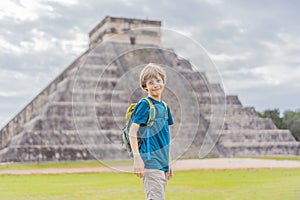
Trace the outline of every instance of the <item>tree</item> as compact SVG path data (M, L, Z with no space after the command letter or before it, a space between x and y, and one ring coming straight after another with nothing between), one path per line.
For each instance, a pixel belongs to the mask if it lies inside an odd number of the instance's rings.
M283 123L283 119L280 117L280 113L279 109L269 109L267 110L266 110L261 113L259 113L260 117L265 118L271 118L273 122L276 126L278 129L282 129L286 128Z
M300 111L292 111L288 110L284 112L283 122L288 129L289 129L296 139L298 141L300 141Z

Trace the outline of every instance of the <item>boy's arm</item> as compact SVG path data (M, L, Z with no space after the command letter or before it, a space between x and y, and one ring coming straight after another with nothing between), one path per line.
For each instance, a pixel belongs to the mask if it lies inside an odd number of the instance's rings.
M167 171L167 179L170 180L173 176L173 170L171 164L172 160L171 155L172 147L171 149L172 145L171 146L172 142L172 137L171 130L169 131L170 137L170 141L169 152L169 156L170 168L168 173Z
M143 178L144 174L144 163L142 159L141 158L139 151L137 136L137 133L139 129L140 125L135 123L132 123L130 129L129 135L130 143L134 159L134 165L133 163L134 172L138 177Z

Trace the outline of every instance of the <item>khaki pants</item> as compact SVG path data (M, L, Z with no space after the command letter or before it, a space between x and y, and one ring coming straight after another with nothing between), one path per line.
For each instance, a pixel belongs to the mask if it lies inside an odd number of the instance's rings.
M164 171L155 169L145 169L144 173L143 184L146 195L146 199L149 200L165 200L165 194L167 181L166 174Z

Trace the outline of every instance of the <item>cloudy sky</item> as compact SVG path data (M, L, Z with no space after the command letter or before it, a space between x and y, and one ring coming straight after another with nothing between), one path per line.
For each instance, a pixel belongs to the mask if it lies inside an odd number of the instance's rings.
M227 94L238 95L244 106L253 106L259 111L270 108L278 108L282 111L288 109L300 109L300 27L299 23L300 15L300 1L296 0L191 0L184 1L180 0L60 0L1 0L0 6L0 128L4 125L13 117L74 60L88 48L88 33L93 28L107 15L112 16L161 20L164 28L180 31L200 43L207 51L211 59L215 62L224 82L224 87Z

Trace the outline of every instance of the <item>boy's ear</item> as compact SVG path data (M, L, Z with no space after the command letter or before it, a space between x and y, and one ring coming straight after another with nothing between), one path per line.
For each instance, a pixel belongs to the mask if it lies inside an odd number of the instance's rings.
M147 87L146 86L142 88L146 91L148 91Z

